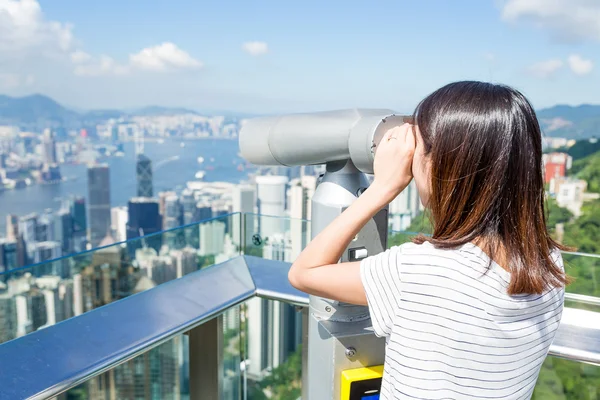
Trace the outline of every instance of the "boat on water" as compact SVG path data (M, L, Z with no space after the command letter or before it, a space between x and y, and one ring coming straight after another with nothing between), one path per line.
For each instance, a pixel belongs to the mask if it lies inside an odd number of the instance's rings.
M195 174L195 178L199 180L205 179L204 178L206 174L206 172L204 171L199 171Z
M180 147L183 147L181 148L185 147L185 143L183 142L181 142L180 145Z
M157 142L159 143L157 144L163 144L164 143L164 139L160 138L159 138Z
M204 158L200 156L200 157L197 158L197 162L200 164L202 164L204 162Z

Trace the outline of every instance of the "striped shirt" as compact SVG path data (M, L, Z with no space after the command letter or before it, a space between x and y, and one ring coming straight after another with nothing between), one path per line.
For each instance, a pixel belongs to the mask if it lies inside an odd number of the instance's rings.
M366 292L373 328L377 336L386 337L386 351L381 393L381 399L529 399L532 395L539 371L557 331L563 308L564 288L553 288L540 295L519 295L511 296L506 293L511 274L494 262L478 247L470 243L453 250L436 249L431 243L418 244L407 243L361 261L361 278ZM557 251L552 254L553 261L563 269L561 254Z

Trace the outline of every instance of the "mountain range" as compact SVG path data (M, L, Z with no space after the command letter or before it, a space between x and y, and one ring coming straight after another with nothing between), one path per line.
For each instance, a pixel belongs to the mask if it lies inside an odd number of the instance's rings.
M15 125L24 130L41 132L44 128L58 128L75 129L97 125L111 118L126 118L134 116L155 116L162 115L195 114L200 115L199 112L183 108L172 108L156 106L151 106L133 110L104 110L76 111L63 106L49 97L38 94L18 98L0 95L0 125ZM562 137L570 139L582 139L600 136L600 105L590 105L586 104L577 106L560 105L536 111L545 135L553 137ZM253 115L230 112L220 112L212 111L201 115L224 115L230 118L247 118Z
M56 128L77 129L96 125L109 119L128 118L135 116L154 116L186 114L200 115L197 111L181 108L172 108L156 106L151 106L128 111L118 110L104 110L76 111L63 106L51 98L40 94L17 98L0 95L0 125L9 125L18 126L23 130L39 132L46 128Z

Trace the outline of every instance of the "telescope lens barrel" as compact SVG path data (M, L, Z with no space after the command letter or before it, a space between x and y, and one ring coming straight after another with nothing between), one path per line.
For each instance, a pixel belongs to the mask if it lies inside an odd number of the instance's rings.
M251 119L241 129L239 140L241 154L248 161L257 165L278 165L289 166L319 164L347 159L351 159L356 166L365 173L372 173L374 149L385 132L395 126L403 125L403 117L396 115L391 110L369 109L353 109L305 114L297 114Z

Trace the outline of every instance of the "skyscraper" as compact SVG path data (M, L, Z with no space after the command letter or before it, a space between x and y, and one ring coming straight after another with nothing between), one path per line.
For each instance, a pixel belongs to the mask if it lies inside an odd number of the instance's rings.
M153 177L152 166L152 161L148 157L143 154L138 154L137 159L136 166L137 188L137 193L138 197L153 197L153 185L152 181Z
M19 266L18 263L18 256L17 241L10 239L0 239L0 273L13 269Z
M165 201L164 227L165 230L172 229L180 226L182 222L182 208L179 199L175 194L166 198Z
M207 222L200 225L200 236L199 255L204 256L213 255L217 255L223 251L225 239L225 223L218 221L214 221L210 222Z
M159 205L157 200L145 197L137 197L131 199L128 203L127 241L129 240L161 231L162 227L161 218L159 212ZM153 248L158 252L163 241L161 235L154 235L153 237L145 239L146 245ZM142 247L142 243L139 239L131 243L128 243L128 250L131 254L135 254L135 250Z
M197 203L195 199L193 191L188 189L184 189L181 194L181 202L183 214L183 225L187 225L197 221L197 214L198 216L197 207Z
M22 236L19 232L19 218L15 215L9 214L6 218L6 236L7 240L14 241L16 242L17 249L16 262L16 267L24 266L26 263L26 245L24 240Z
M232 195L232 212L236 213L240 213L240 215L234 215L232 223L232 237L235 245L245 245L248 239L252 237L254 229L254 208L256 201L256 192L253 186L238 185L234 187Z
M80 232L85 232L87 231L85 198L81 197L77 197L72 200L71 206L71 213L73 217L73 230L75 233Z
M55 231L54 236L55 240L61 242L62 246L62 254L69 254L74 251L73 240L73 218L71 213L69 209L63 208L57 212L55 219L54 229Z
M87 218L86 213L85 198L81 197L76 197L69 202L68 207L70 208L70 212L72 216L73 222L72 242L73 250L78 252L84 250L87 233Z
M23 265L30 263L33 258L32 247L37 241L36 237L37 223L38 219L38 215L34 213L19 218L18 225L18 241L23 250Z
M55 217L51 209L47 209L40 217L37 222L36 229L36 241L39 242L48 241L52 241L56 240L54 236L55 234Z
M127 207L123 206L121 207L113 207L111 210L111 214L112 228L113 236L117 242L121 242L127 240L127 232L126 234L127 227L128 215L128 211Z
M49 165L56 164L57 160L56 153L56 143L52 133L50 129L45 129L42 140L43 150L43 160L45 164Z
M110 218L110 177L109 166L105 164L88 166L88 190L89 214L88 239L92 248L96 248L101 241L110 231L110 227L111 223Z
M257 196L258 214L260 214L259 223L260 234L267 237L274 233L281 233L284 229L284 223L283 219L277 217L285 216L286 190L288 179L286 176L256 176L257 190Z
M178 197L175 195L165 198L165 213L163 219L163 230L171 230L180 226L181 226L183 218L182 207ZM185 242L184 232L181 230L174 230L169 232L165 232L166 243L170 249L184 248Z
M159 192L158 195L159 209L159 213L163 219L163 226L165 223L164 219L165 215L165 208L166 198L170 196L176 195L176 193L172 191L166 191L162 192Z

